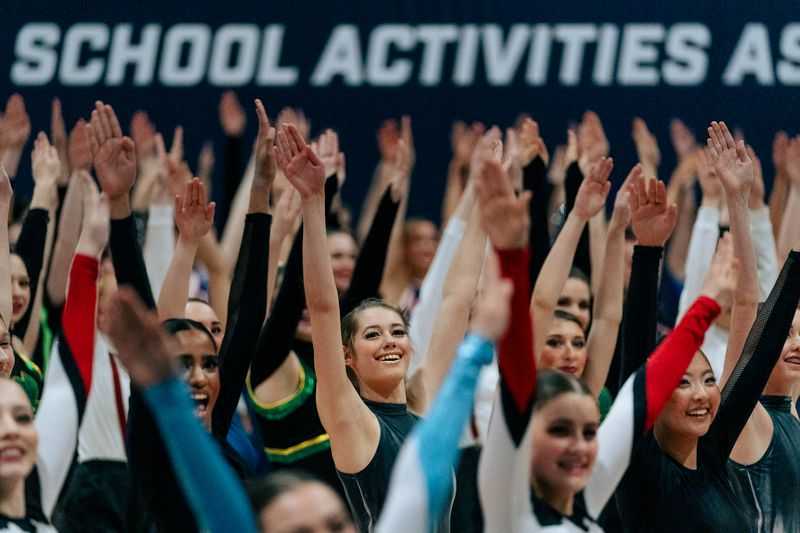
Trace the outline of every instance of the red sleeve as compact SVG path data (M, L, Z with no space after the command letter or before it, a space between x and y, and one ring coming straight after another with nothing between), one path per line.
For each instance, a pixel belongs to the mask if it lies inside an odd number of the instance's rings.
M512 250L495 250L499 259L502 276L513 281L513 292L511 302L511 319L507 331L500 340L498 346L498 364L501 376L513 398L518 413L525 413L529 408L535 391L536 377L535 357L533 351L533 330L529 307L530 281L528 272L529 252L527 248Z
M695 354L702 345L705 333L713 321L721 312L720 306L711 298L701 296L692 305L677 326L652 354L645 366L646 413L645 430L650 429L661 411L677 386Z
M99 268L99 263L96 258L83 255L75 255L71 266L67 296L63 312L63 333L79 371L87 395L91 387L92 367L94 351L95 328L97 297L97 283Z

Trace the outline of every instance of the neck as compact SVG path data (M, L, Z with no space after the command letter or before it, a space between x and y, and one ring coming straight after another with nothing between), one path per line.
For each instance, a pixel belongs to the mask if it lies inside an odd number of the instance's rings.
M0 483L0 514L4 515L10 518L24 518L26 514L25 489L24 479L9 481Z
M407 403L405 384L402 380L397 386L391 389L385 389L371 388L362 382L359 383L359 388L361 397L367 400L382 403L390 403L403 404Z
M538 481L533 476L532 481L533 490L536 496L558 512L565 516L572 516L573 512L574 493L568 491L560 490Z
M778 380L770 379L764 389L762 394L773 396L784 396L796 398L796 387L794 387L792 383L787 383L782 380Z
M667 430L660 425L656 424L653 431L657 442L662 450L675 460L686 468L693 469L697 469L697 445L698 441L697 437L680 434Z

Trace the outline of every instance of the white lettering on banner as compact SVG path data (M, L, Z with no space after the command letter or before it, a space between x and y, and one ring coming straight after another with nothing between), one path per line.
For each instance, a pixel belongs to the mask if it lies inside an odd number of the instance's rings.
M786 26L782 34L780 42L780 49L781 53L784 58L777 63L777 76L780 82L785 85L800 85L800 24L793 23Z
M655 64L658 59L658 48L652 43L658 43L664 40L664 27L659 24L628 24L624 27L620 54L618 75L621 85L635 85L654 86L658 84L660 80L659 72Z
M665 48L668 58L663 67L663 78L668 84L677 86L688 85L696 85L702 83L706 78L708 63L708 57L704 49L711 45L711 34L706 26L696 23L686 23L673 26L668 35Z
M456 25L420 25L417 29L417 40L423 44L423 50L419 78L421 84L427 86L431 86L439 84L441 80L446 47L448 43L455 42L458 38L459 33Z
M214 85L223 86L240 86L248 83L252 80L255 70L260 32L257 26L248 24L228 24L220 27L214 38L209 73L209 82ZM238 46L238 53L233 55L234 46Z
M210 42L210 30L207 25L197 24L178 24L170 29L165 36L159 73L161 83L168 86L192 86L200 82L205 72ZM183 65L181 60L185 48L187 48L187 61Z
M158 50L158 43L161 31L161 26L154 24L148 24L142 29L139 45L132 43L133 26L129 24L121 24L116 26L113 32L105 81L107 85L114 86L121 85L125 79L126 67L131 64L136 66L133 81L134 85L139 86L149 85L152 81L156 63Z
M605 24L600 28L593 73L593 80L598 85L605 86L610 85L613 80L615 58L619 37L619 30L615 25Z
M399 86L407 82L411 74L413 66L410 60L395 58L389 65L389 58L392 47L402 51L408 51L413 49L415 42L412 28L406 25L387 24L376 27L371 34L368 48L367 61L367 79L372 85L381 86Z
M513 79L525 51L530 34L530 29L527 25L516 24L511 27L505 46L501 43L503 31L499 25L488 25L483 28L482 39L484 46L484 56L487 78L491 85L508 85Z
M467 25L462 28L459 44L456 55L453 77L454 83L459 86L466 86L470 85L474 82L479 42L479 31L477 26L473 25Z
M270 25L264 30L264 34L261 59L257 81L259 85L282 86L290 86L296 84L298 77L298 68L289 66L280 66L280 61L284 31L283 25Z
M552 38L549 26L545 24L537 24L533 26L526 76L527 83L537 86L542 85L546 82L549 64Z
M723 75L723 82L727 85L740 85L746 76L753 75L761 85L774 85L769 37L766 27L759 23L749 23L745 27L731 59Z
M73 26L66 32L59 73L60 82L66 85L95 85L102 76L104 65L104 60L96 57L87 61L81 66L81 54L85 43L91 51L102 51L109 43L109 30L105 24L81 23Z
M315 69L311 79L311 84L315 86L328 85L335 76L342 76L347 85L359 85L363 84L362 59L361 48L359 42L359 31L355 25L340 25L335 28Z
M585 46L596 39L597 30L595 25L587 24L562 24L556 26L554 32L556 40L563 43L563 48L561 66L559 78L562 84L570 86L577 85L580 81Z
M332 27L326 42L291 51L283 45L288 29L284 23L259 26L249 23L230 23L217 27L192 22L171 25L78 23L65 27L46 22L30 22L18 28L8 79L16 86L39 86L55 82L67 85L147 86L188 87L204 83L216 86L290 86L307 83L318 88L341 82L348 86L396 87L416 83L427 88L449 83L458 87L484 83L495 87L523 83L532 86L589 84L600 87L621 86L696 86L708 81L713 36L708 26L698 22L681 22L669 26L653 23L517 23L507 27L499 24L425 24L387 23L368 28L346 23ZM748 84L800 86L800 23L787 23L776 36L769 33L778 30L756 22L745 24L735 44L721 51L723 69L714 73L725 86ZM774 59L771 42L778 43ZM290 56L303 63L291 64Z
M43 85L49 82L53 77L56 71L58 55L53 48L60 41L60 30L56 24L48 23L29 23L22 27L17 36L15 47L16 60L11 68L11 80L13 84L23 86Z

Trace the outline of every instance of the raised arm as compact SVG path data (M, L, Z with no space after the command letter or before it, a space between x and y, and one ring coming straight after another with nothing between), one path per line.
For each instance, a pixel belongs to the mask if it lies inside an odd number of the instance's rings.
M467 329L471 307L476 294L486 248L486 236L480 224L480 214L477 209L473 209L463 238L444 282L441 305L433 324L432 336L421 364L408 386L413 388L414 410L421 414L425 412L438 391L447 372L450 367L459 344L463 339ZM486 172L497 171L497 166L484 167Z
M20 94L14 93L8 99L3 116L3 123L2 142L4 150L0 155L0 163L6 170L10 177L15 177L24 147L31 133L31 122L26 110L24 100Z
M303 199L303 266L306 300L313 332L314 361L317 378L317 404L321 422L330 436L333 456L338 469L347 473L358 472L367 465L378 443L379 429L377 420L360 398L347 376L342 345L339 303L326 243L325 226L324 170L321 162L292 125L282 127L278 135L277 161L287 178L298 191Z
M511 283L500 278L496 258L491 258L484 277L485 285L467 336L460 345L455 360L426 418L416 428L403 447L394 468L386 502L376 532L392 532L400 530L427 531L434 529L439 522L451 487L449 480L461 454L458 442L470 415L481 368L492 362L495 340L505 332L509 318L509 302L511 295Z
M8 233L9 212L11 208L12 194L11 180L4 167L0 166L0 315L7 326L11 324L12 316L12 299L10 253L10 249Z
M543 333L537 337L537 345L533 348L537 356L541 353L552 316L562 289L568 277L573 258L582 232L588 221L603 209L611 185L608 180L613 164L612 159L604 158L592 168L591 172L583 181L577 195L574 208L569 214L543 266L536 284L531 301L531 312L533 316L535 331Z
M85 214L79 241L70 271L70 281L63 316L63 328L48 370L44 392L37 415L36 424L41 439L38 451L37 468L41 492L42 512L50 518L76 452L79 429L91 386L94 350L99 258L108 240L109 232L109 213L107 200L100 198L92 181L85 174L82 180Z
M617 195L609 227L604 260L602 267L602 282L597 291L592 317L592 324L587 343L587 352L591 355L588 359L582 378L597 399L604 386L615 350L622 314L625 271L625 231L631 217L630 188L623 186ZM638 164L631 173L638 172Z
M770 220L773 230L774 239L778 240L789 187L786 165L787 165L787 155L790 144L789 138L785 131L780 131L775 134L772 147L772 154L775 173L772 186L772 190L769 197L769 212Z
M723 371L721 375L720 384L725 383L740 355L749 329L755 317L759 300L759 291L755 252L750 230L750 212L748 208L750 193L755 181L754 163L748 154L743 141L735 142L725 123L712 122L709 128L708 156L723 187L729 211L731 232L738 268L733 303L730 333Z
M193 408L186 386L174 376L172 368L173 340L166 335L156 315L148 310L134 292L123 287L111 303L108 335L117 347L119 357L128 370L133 380L140 386L149 410L155 420L158 433L166 448L178 482L199 526L208 531L234 531L253 532L257 531L243 488L208 432L201 427L193 413Z
M57 190L57 181L62 169L57 150L52 146L44 133L40 132L36 138L32 155L32 168L34 180L34 189L30 209L25 218L16 247L16 251L26 265L30 281L30 305L24 315L11 327L15 335L26 340L25 347L28 353L32 353L35 342L29 343L27 335L30 330L34 336L38 332L40 300L37 296L44 266L48 240L52 238L51 217L58 201Z
M58 236L52 254L52 258L47 281L47 289L50 302L57 306L62 305L65 299L68 269L72 256L80 234L82 214L82 198L81 173L90 173L92 161L86 121L79 119L71 131L69 137L68 151L72 172L61 211Z
M530 192L515 198L509 178L497 180L485 179L498 173L494 172L483 173L477 187L482 223L498 255L502 276L512 281L511 312L510 324L498 344L498 365L500 373L500 385L479 466L479 491L488 531L511 531L510 524L512 517L509 506L514 492L510 482L514 476L518 453L531 454L529 449L520 450L520 445L529 423L535 390L536 376L532 323L528 306L529 285L527 240L529 223L527 204L530 200ZM487 165L500 165L491 160Z
M213 223L215 207L214 202L208 203L205 187L197 177L186 184L182 195L174 199L175 220L179 233L178 242L158 298L159 316L163 319L184 317L189 292L189 283L195 257L200 241L210 230Z
M550 249L550 242L548 218L549 206L553 190L553 186L547 178L547 164L548 154L546 146L540 134L538 124L530 118L525 118L519 128L519 149L523 180L523 190L531 191L532 195L529 211L529 215L531 219L529 241L532 253L530 263L530 287L534 286Z
M643 364L656 345L656 336L659 278L664 245L669 238L676 224L676 213L673 205L668 208L662 182L637 177L631 184L632 228L638 243L634 250L631 275L623 313L622 336L622 354L619 382L620 386Z
M800 138L795 138L790 143L786 158L786 166L788 182L788 197L786 201L778 238L778 258L783 261L800 237Z
M245 384L247 372L256 351L253 343L257 339L266 314L267 294L261 290L267 278L268 247L271 219L269 212L269 198L275 175L274 143L275 131L270 125L264 107L260 100L255 101L259 119L259 133L256 149L256 160L254 176L251 188L248 213L230 290L228 314L225 335L220 352L220 395L213 412L212 431L219 439L227 436L232 418Z

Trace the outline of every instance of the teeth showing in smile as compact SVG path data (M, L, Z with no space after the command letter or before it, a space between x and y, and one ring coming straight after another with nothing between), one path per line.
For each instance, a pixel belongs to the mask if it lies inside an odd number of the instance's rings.
M196 409L196 413L199 414L205 413L208 407L209 398L206 393L192 393L191 397L195 403Z
M23 454L23 449L16 447L11 447L0 451L0 460L6 461L20 459Z
M388 353L390 354L385 354L379 357L378 360L382 362L396 362L400 360L402 356L398 353Z
M710 410L707 408L702 408L700 409L694 409L687 412L688 416L697 417L703 417L709 414Z

